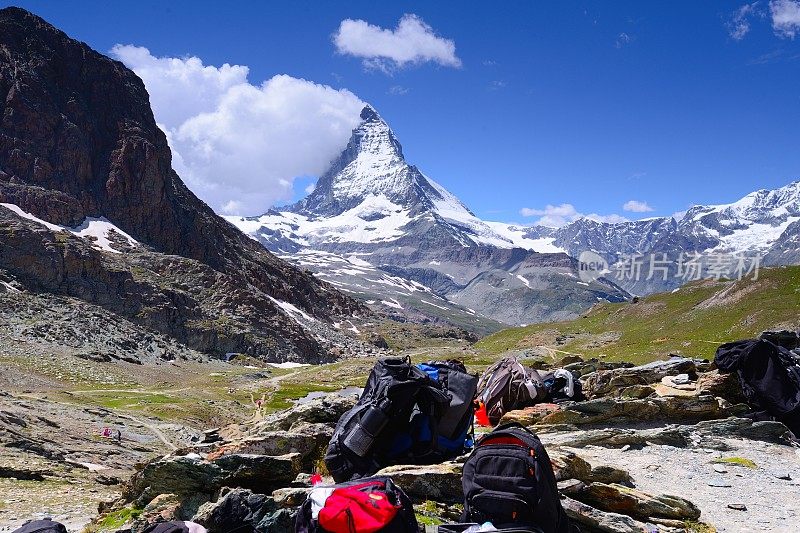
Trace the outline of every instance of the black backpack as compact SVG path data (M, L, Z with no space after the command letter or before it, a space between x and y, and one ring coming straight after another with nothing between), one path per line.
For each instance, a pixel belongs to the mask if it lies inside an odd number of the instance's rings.
M466 434L472 420L475 377L467 374L454 363L432 363L424 365L425 369L412 365L409 358L386 358L378 361L372 369L363 393L357 404L340 419L329 444L325 458L326 467L336 482L340 482L372 475L383 467L396 464L433 464L463 453L467 442Z
M754 418L762 420L775 419L783 423L793 432L796 437L800 438L800 355L786 348L765 340L750 339L724 344L717 349L714 360L720 370L737 373L743 393L751 407L756 410Z
M412 503L406 494L387 477L378 476L329 486L319 485L315 486L297 513L295 533L345 533L369 531L376 533L418 533L418 525Z
M462 362L457 360L446 361L430 361L416 366L422 370L433 380L437 382L445 393L450 399L449 404L445 405L436 421L437 441L435 447L441 461L458 456L470 450L473 444L473 427L478 377L468 373Z
M517 357L507 357L498 361L484 372L480 379L478 387L478 399L485 406L487 417L492 424L497 424L506 412L543 402L547 396L548 390L541 375L537 371L522 364Z
M48 518L49 519L30 521L24 524L19 528L13 531L12 533L67 533L66 527L62 524L58 522L55 522Z
M549 457L539 438L528 429L517 423L500 425L493 431L479 439L472 453L464 465L462 483L465 500L461 521L479 523L490 522L499 529L505 528L518 529L522 526L528 526L533 532L538 528L544 533L570 533L578 530L570 522L561 504L555 477Z
M558 369L554 371L538 374L543 383L546 391L546 395L542 401L552 403L560 403L568 401L585 401L580 381L569 371L564 369Z

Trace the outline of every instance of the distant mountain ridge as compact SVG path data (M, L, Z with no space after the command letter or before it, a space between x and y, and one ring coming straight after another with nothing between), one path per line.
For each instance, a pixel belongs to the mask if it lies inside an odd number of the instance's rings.
M795 181L777 189L755 191L732 203L691 207L679 221L667 216L620 223L605 223L583 218L548 233L553 243L575 258L584 250L597 251L611 263L626 255L637 254L648 256L655 254L658 258L665 257L674 262L683 254L722 255L732 258L737 255L746 256L749 262L760 261L761 265L786 265L800 263L800 251L797 247L800 235L800 181ZM634 294L647 294L679 287L685 280L672 276L665 283L659 280L621 281L623 287Z

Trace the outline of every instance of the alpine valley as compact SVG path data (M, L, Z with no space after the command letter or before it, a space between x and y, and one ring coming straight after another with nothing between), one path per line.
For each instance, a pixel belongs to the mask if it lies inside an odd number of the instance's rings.
M595 251L612 265L632 255L664 257L674 261L682 254L747 254L748 270L759 259L763 265L793 264L800 261L800 181L773 191L759 190L731 204L693 207L681 218L664 217L616 223L581 218L562 227L524 226L480 220L454 195L406 161L400 143L385 120L368 104L345 149L318 181L312 193L295 204L254 217L226 217L229 221L280 257L315 273L318 277L398 320L444 321L483 333L496 327L575 318L599 301L617 302L638 295L674 289L687 281L673 262L664 276L607 276L588 283L580 279L578 258L583 251Z

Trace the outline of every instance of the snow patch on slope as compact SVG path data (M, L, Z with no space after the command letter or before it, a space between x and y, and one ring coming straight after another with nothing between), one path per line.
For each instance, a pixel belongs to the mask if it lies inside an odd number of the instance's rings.
M511 243L515 247L532 250L541 253L566 253L564 249L559 247L554 244L555 238L547 237L532 239L525 236L526 232L530 230L530 228L500 222L486 221L484 223L490 227L495 232Z
M309 322L317 321L316 319L291 303L279 300L269 296L270 299L290 317L303 326L305 324L298 318L301 318Z
M66 231L78 237L85 238L91 241L94 248L108 252L115 253L122 253L112 247L112 242L109 236L112 231L116 233L128 241L131 246L136 246L140 243L109 221L104 217L97 218L93 217L88 217L79 225L72 228L51 223L39 218L32 214L24 211L18 205L7 203L0 203L4 207L15 213L21 217L40 224L52 231L57 232Z
M257 217L241 217L229 216L225 218L246 234L256 237L266 228L271 231L280 231L301 246L308 246L322 242L340 242L373 243L391 241L403 236L403 229L412 219L409 215L409 210L392 202L384 195L368 195L361 204L334 217L312 219L303 215L286 211L278 213L273 212ZM271 236L266 233L265 238Z

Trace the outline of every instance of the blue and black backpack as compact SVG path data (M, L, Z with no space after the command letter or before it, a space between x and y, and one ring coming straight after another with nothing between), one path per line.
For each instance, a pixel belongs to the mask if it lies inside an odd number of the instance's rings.
M386 466L398 464L433 464L458 456L471 448L472 442L471 432L478 377L467 373L463 363L456 361L432 362L412 366L409 358L386 358L378 361L373 368L358 403L339 420L325 457L327 469L338 483L371 475Z

